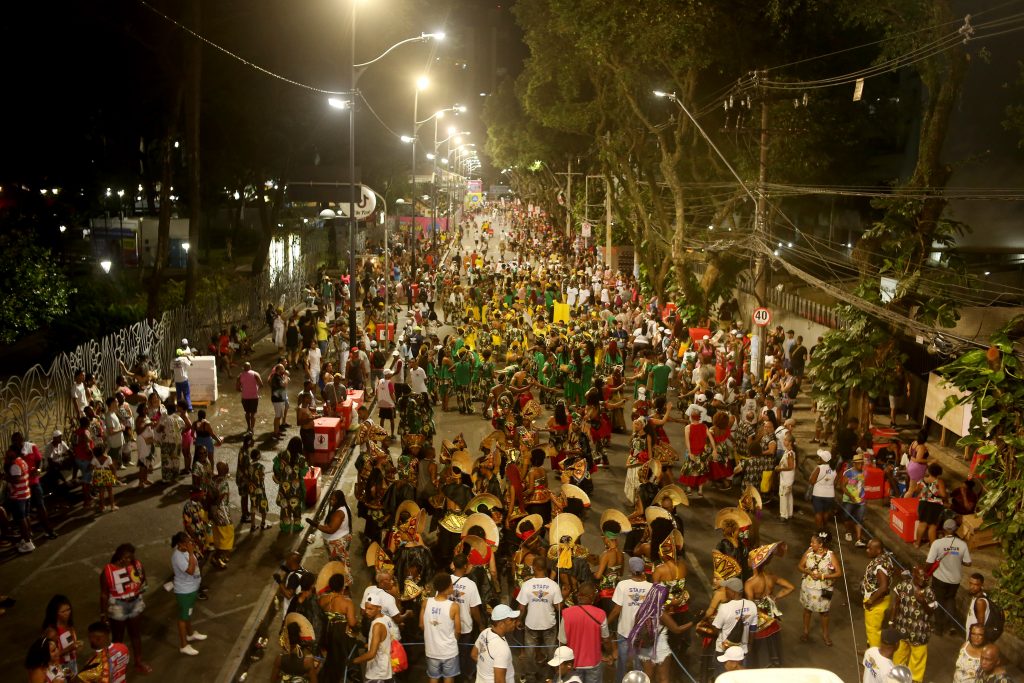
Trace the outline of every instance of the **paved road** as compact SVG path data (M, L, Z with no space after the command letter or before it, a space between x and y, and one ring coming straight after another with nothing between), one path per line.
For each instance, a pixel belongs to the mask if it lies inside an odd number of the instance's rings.
M858 651L864 650L864 628L858 588L867 561L862 550L844 542L840 546L848 583L837 583L831 618L832 648L823 644L817 621L812 624L812 641L807 644L800 643L802 611L796 591L778 605L784 614L782 635L784 660L788 666L809 666L830 669L850 683L860 680ZM709 602L711 569L710 552L721 536L713 527L715 513L722 507L736 504L739 491L719 492L707 487L704 499L692 498L690 507L683 515L686 526L686 559L689 570L687 586L691 595L692 610L704 609ZM799 587L800 576L796 566L814 530L812 512L800 496L802 487L798 491L797 513L790 524L779 523L775 508L765 511L760 532L762 543L784 541L790 546L787 556L772 560L771 570ZM628 444L626 435L614 435L610 451L611 469L596 473L591 509L585 521L586 531L583 540L593 553L601 552L599 521L601 512L609 506L622 508L624 504L623 483L625 476L624 465ZM439 441L462 433L472 450L491 430L490 424L480 417L478 403L476 416L464 416L456 411L435 414ZM950 680L960 640L934 636L926 681ZM356 562L354 595L359 596L370 578L361 560L365 550L357 540L351 552ZM811 421L805 399L797 405L798 436L806 442L811 436ZM696 678L698 669L699 645L695 640L681 660ZM317 571L326 560L324 552L318 547L305 562L308 570ZM341 485L347 496L352 494L356 478L354 468L350 466L342 475ZM250 670L250 680L263 680L269 669L269 656ZM673 443L682 443L682 425L674 424L667 430ZM675 669L671 680L688 681L685 672ZM496 256L498 235L491 242L490 255ZM412 681L423 672L414 666L410 672ZM467 250L473 246L471 233L463 242ZM542 425L547 417L545 413L536 421ZM396 444L390 451L396 457L399 449ZM442 326L440 336L452 331ZM612 681L613 673L609 670L605 680Z
M0 619L0 640L6 644L0 651L0 665L20 673L27 646L39 631L48 599L58 592L71 598L80 641L87 643L87 626L99 617L99 572L119 543L132 542L148 574L143 647L146 659L155 667L151 680L174 682L213 680L252 612L254 601L297 536L279 534L275 528L250 536L247 524L236 532L236 549L227 571L209 569L203 583L209 587L209 601L198 602L194 626L210 638L195 645L201 655L192 658L178 653L174 596L161 588L170 573L170 537L181 528L181 511L188 494L190 478L181 478L179 484L165 490L159 485L140 493L134 486L134 471L127 487L115 489L119 511L96 516L72 516L60 522L56 541L36 540L38 550L24 557L7 550L0 559L0 593L15 596L18 604ZM244 420L233 380L220 377L221 398L208 412L217 432L226 438L226 444L217 450L217 461L226 460L233 471ZM258 414L257 435L268 472L275 444L265 436L272 430L272 409L268 398L262 400ZM267 340L258 342L252 365L264 374L276 351ZM269 522L276 522L275 487L268 474ZM232 506L236 523L240 516L236 497ZM42 446L41 434L30 435ZM79 656L89 657L85 649Z

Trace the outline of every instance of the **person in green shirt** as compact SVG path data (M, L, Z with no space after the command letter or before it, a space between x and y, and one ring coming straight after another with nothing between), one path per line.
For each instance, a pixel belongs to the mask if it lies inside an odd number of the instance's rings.
M588 340L584 342L581 355L581 361L580 374L581 376L580 389L581 402L586 393L593 385L593 380L595 372L594 355L594 350L593 343Z
M648 385L652 401L660 396L667 396L669 381L671 374L671 369L666 363L664 355L660 354L656 364L650 368L648 375Z
M473 371L473 364L468 349L462 349L459 354L453 370L454 380L454 389L460 414L472 414L471 391Z
M474 400L486 401L487 396L494 382L494 376L496 365L491 359L492 355L491 349L487 348L483 352L476 369L476 378L474 396Z

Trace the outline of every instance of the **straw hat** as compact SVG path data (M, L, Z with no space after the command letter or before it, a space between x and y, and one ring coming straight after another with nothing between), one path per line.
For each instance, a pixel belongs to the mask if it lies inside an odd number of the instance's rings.
M317 594L325 591L332 576L336 574L347 575L349 570L344 563L339 561L328 561L320 571L317 576L315 587Z
M408 511L410 519L417 517L420 511L420 508L416 502L412 500L405 500L397 507L395 514L395 522L397 523L401 517L402 513Z
M740 497L738 503L739 508L744 510L753 511L762 508L762 500L760 492L752 485L747 485ZM755 505L753 508L749 508L743 502L752 500Z
M478 512L481 505L488 511L494 508L503 508L502 504L499 498L492 494L486 493L476 495L469 502L464 509L467 514Z
M380 569L392 566L391 559L385 550L384 550L377 541L371 543L366 552L365 561L368 568Z
M502 431L494 430L487 436L481 440L480 446L482 450L489 451L497 444L501 444L503 445L507 444L507 436Z
M641 466L641 470L638 474L640 475L640 480L644 482L643 472L643 468L647 467L651 474L651 479L656 482L661 478L662 466L660 462L655 459L648 460L648 462Z
M657 494L654 499L654 503L657 504L666 496L670 497L674 506L689 506L689 500L682 488L674 484L670 484L662 488Z
M777 551L781 557L785 551L785 544L782 542L775 542L770 544L760 546L756 548L749 553L748 560L751 568L755 569L759 567L769 560Z
M399 599L402 601L409 601L418 599L423 593L423 587L419 585L411 578L406 578L404 582L403 591Z
M673 541L677 552L682 551L685 544L685 540L683 535L678 529L674 529L672 533Z
M715 529L721 529L723 524L727 519L731 519L736 522L740 529L751 526L752 521L748 514L742 510L736 507L727 507L718 511L715 518Z
M301 641L311 641L315 639L315 633L312 625L306 617L298 613L293 612L287 615L284 621L284 627L282 628L281 643L289 649L293 646L288 640L288 631L287 626L292 623L297 623L299 627Z
M650 505L644 512L644 516L647 523L652 524L653 520L659 518L671 521L672 517L671 513L657 505Z
M603 533L605 533L605 525L609 522L614 522L618 524L619 528L619 534L629 533L633 528L626 515L618 509L608 508L602 514L600 520L600 527Z
M499 534L497 526L491 517L485 513L473 513L468 516L463 524L461 534L464 538L468 535L468 530L476 526L482 528L484 532L486 540L491 542L492 545L498 545Z
M528 522L532 525L534 533L535 534L539 533L544 528L544 522L542 516L538 514L531 514L524 517L517 522L515 531L517 536L521 535L524 524Z
M549 527L549 541L553 544L557 544L563 536L569 536L572 541L576 541L583 534L584 528L582 523L576 515L569 513L561 513L553 519Z
M733 577L739 577L742 573L742 569L737 561L732 557L717 550L712 550L713 572L713 578L719 583Z
M563 484L561 488L561 492L567 499L572 498L580 500L585 508L589 508L591 504L591 500L587 493L577 486L570 484Z
M481 560L487 557L491 548L485 540L473 535L467 535L462 538L464 546L463 551L467 556L471 555L470 551L475 551Z
M472 474L473 470L473 464L474 460L468 450L459 450L452 454L451 466L458 469L461 472L465 474Z

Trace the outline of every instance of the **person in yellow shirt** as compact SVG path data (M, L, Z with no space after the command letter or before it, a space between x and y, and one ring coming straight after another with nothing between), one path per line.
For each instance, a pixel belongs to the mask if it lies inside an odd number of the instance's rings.
M325 313L320 313L317 317L315 326L316 340L322 357L326 357L328 344L329 334Z

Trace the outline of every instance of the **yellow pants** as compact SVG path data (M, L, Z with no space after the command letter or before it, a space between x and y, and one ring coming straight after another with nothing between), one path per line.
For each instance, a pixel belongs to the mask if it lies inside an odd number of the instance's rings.
M922 683L926 669L927 657L927 645L917 645L905 640L901 640L893 658L894 664L908 666L911 672L913 679L916 683Z
M867 642L868 647L878 647L881 642L881 632L885 613L890 604L890 596L887 595L883 600L872 607L865 607L864 612L864 618Z

